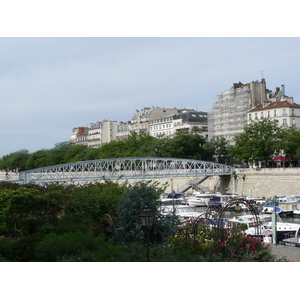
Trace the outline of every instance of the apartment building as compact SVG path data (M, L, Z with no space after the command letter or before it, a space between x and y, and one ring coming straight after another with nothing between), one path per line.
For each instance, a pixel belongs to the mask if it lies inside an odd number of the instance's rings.
M264 78L260 81L253 81L246 84L238 83L234 83L230 89L219 93L217 99L213 101L212 108L208 115L208 138L217 137L225 137L231 146L234 144L234 136L242 133L247 123L247 112L258 105L265 105L271 99L278 99L283 93L278 87L275 93L266 88L266 82Z
M149 133L153 136L166 135L172 135L177 130L195 127L207 138L207 113L203 112L197 112L192 109L186 109L149 107L145 107L140 110L136 110L131 120L126 122L109 121L105 120L94 123L90 123L90 127L80 127L74 128L70 139L71 143L84 143L90 147L99 147L103 144L115 140L126 139L134 132L138 133L145 132Z
M294 102L292 97L285 97L281 100L270 101L264 105L257 105L254 109L249 110L248 114L247 122L249 123L256 120L260 120L264 118L270 118L268 119L278 120L280 126L296 127L300 128L300 105L295 103Z
M70 142L73 144L82 144L87 145L88 143L87 139L88 135L89 129L88 127L75 127L74 129L73 127L72 133L70 138Z
M175 131L178 131L182 129L190 129L188 130L194 129L198 131L205 139L208 139L208 129L207 112L198 111L186 111L188 112L183 112L177 115L176 114L173 123L174 121L174 127Z
M126 121L128 122L120 122L117 126L117 130L116 139L118 140L122 139L126 139L130 136L131 132L131 121Z
M87 138L87 145L90 147L99 147L103 144L107 143L113 140L116 140L117 130L117 121L111 121L106 120L102 121L99 121L95 123L90 123L90 125Z
M164 136L168 136L172 135L178 131L184 129L189 129L195 128L202 134L204 138L207 138L207 112L187 111L182 111L181 113L173 114L167 116L163 116L156 118L151 119L149 122L149 134L155 137Z
M193 111L193 109L187 109L169 108L149 107L145 107L140 110L136 110L132 118L129 122L125 123L120 123L118 127L117 135L117 139L127 138L132 132L140 133L143 132L150 132L150 121L152 125L152 120L163 118L164 119L173 115L181 113L184 111Z

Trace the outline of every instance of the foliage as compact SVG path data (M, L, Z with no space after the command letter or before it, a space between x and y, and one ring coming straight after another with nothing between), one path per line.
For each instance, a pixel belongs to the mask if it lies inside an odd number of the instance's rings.
M26 163L29 157L29 151L24 149L9 154L4 156L3 157L0 161L0 169L5 170L3 169L13 170L17 169L22 170L26 169Z
M212 139L205 144L204 143L204 148L207 150L210 155L211 153L211 157L209 157L209 160L213 161L215 158L218 163L225 163L229 158L228 141L223 137L213 137Z
M234 137L235 146L229 146L229 151L232 156L244 161L259 164L257 163L264 160L267 161L278 151L279 143L279 139L277 135L279 131L278 120L263 119L263 120L252 122L244 128L244 132Z
M74 255L87 250L92 251L98 250L104 242L104 237L99 237L95 238L91 230L90 231L83 233L79 231L71 232L67 232L63 234L59 235L55 233L50 233L45 236L42 241L38 242L33 250L38 261L49 262L53 262L57 261L58 257Z
M54 165L79 161L100 159L126 157L165 157L186 158L207 160L213 156L211 148L204 146L207 142L199 131L192 129L191 131L184 129L179 131L173 136L161 136L157 138L150 136L150 134L145 132L137 133L133 132L127 139L115 140L104 144L98 148L89 148L84 145L75 145L68 142L57 143L52 149L42 149L32 153L27 150L22 150L3 156L0 160L0 169L15 170L13 169L25 170Z
M97 223L101 221L105 213L111 216L117 216L117 206L120 198L124 191L126 184L122 185L111 181L106 180L105 182L96 182L87 184L73 189L72 192L70 205L71 205L73 211L78 213L84 216L85 218L90 219L92 223Z
M166 145L167 149L166 151L169 153L170 157L182 158L191 159L200 159L205 160L209 157L209 153L207 151L204 147L204 145L206 142L205 138L196 131L189 132L187 128L186 130L177 131L172 139L169 139L168 145Z
M172 231L173 218L170 216L161 215L158 211L158 202L159 196L162 192L162 189L158 187L156 183L148 182L138 182L131 186L127 186L122 196L119 201L118 208L118 219L116 220L114 242L123 245L127 245L133 242L143 241L145 233L142 228L139 216L142 210L148 205L155 215L154 220L154 225L150 232L150 239L151 243L162 243Z
M295 127L281 127L281 129L279 133L280 141L281 139L280 147L284 152L286 156L300 158L300 129Z

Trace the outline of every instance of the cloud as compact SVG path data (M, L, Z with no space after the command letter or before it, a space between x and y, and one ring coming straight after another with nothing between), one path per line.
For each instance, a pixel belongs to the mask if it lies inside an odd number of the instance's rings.
M93 122L109 119L116 121L126 121L131 119L135 110L150 106L167 107L185 107L208 111L217 94L231 87L234 82L240 81L244 83L261 79L263 69L269 90L285 83L287 95L295 97L295 102L299 101L300 92L297 80L299 76L299 64L298 55L300 48L299 38L2 38L0 53L0 82L1 98L0 124L5 130L2 134L2 138L5 142L0 152L0 156L24 148L30 151L53 147L55 143L68 140L73 127L86 126Z

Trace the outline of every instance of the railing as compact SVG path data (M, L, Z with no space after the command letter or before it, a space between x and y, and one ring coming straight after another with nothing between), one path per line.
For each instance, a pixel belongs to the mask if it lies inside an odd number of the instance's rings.
M21 172L19 179L25 183L32 182L44 182L67 181L89 181L102 179L129 179L169 177L188 177L203 176L226 175L232 175L234 168L233 166L210 162L195 160L171 158L156 158L146 157L144 158L124 158L106 159L78 162L40 168Z

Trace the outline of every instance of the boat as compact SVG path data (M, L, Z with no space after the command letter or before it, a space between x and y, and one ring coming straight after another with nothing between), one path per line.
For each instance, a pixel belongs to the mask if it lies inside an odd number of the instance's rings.
M208 202L208 206L211 207L211 206L216 207L222 207L230 200L231 200L238 197L237 196L236 194L229 193L225 193L227 194L217 194L211 197Z
M192 221L196 219L201 215L203 215L203 214L197 211L195 207L191 207L187 205L181 205L173 206L169 205L167 206L162 206L160 209L160 213L164 214L165 215L170 215L175 214L179 219L179 220L182 224L188 221Z
M280 213L281 211L281 209L279 208L277 199L275 199L271 198L271 199L266 200L265 204L263 206L262 212L267 214L269 213L273 213L275 208L277 213Z
M176 193L170 193L166 195L163 194L160 198L159 201L160 205L187 205L187 202L185 198L184 194Z
M264 205L266 201L265 197L246 197L246 201L247 200L252 204L254 204L258 206L262 206Z
M286 235L286 237L281 241L280 242L281 245L295 247L300 248L300 225L294 234L290 234Z
M293 215L295 210L298 210L300 207L300 202L299 202L297 197L292 196L290 197L283 197L268 199L264 205L262 211L265 213L273 213L275 208L277 210L275 211L281 215ZM290 200L292 201L287 201Z
M194 191L191 196L187 197L187 200L186 198L188 205L189 205L193 207L207 207L208 205L208 201L209 201L211 197L215 196L215 194L209 193L202 193L198 191Z
M229 228L235 228L240 227L243 232L244 233L253 237L257 237L262 238L266 236L268 236L272 234L272 226L271 229L268 222L272 219L270 215L257 215L257 216L250 214L245 214L247 215L242 215L238 217L234 216L236 217L231 218L226 221L226 227Z
M293 217L300 217L300 209L297 209L293 211Z
M256 217L253 215L244 215L237 217L230 218L227 222L227 226L231 228L239 226L245 234L248 234L254 237L259 237L266 241L270 242L272 240L273 232L273 227L272 216L269 214L263 214ZM281 242L286 236L286 235L290 235L295 234L299 227L299 224L293 223L282 222L280 217L277 213L276 218L280 221L276 223L276 236L277 242ZM244 224L244 227L241 225ZM256 227L259 226L259 228Z
M295 234L298 229L299 225L300 224L295 223L283 222L278 213L276 213L276 238L277 242L279 242L283 240L286 236L286 235L290 235ZM268 221L267 224L267 225L272 231L273 225L273 221ZM273 234L269 235L272 236L272 235Z

